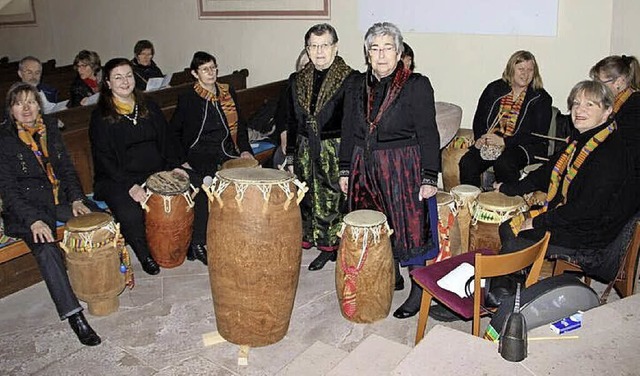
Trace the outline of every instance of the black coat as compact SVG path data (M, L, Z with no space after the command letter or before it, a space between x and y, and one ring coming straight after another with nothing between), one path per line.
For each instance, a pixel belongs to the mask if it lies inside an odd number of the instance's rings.
M163 77L164 75L160 69L152 59L150 65L146 66L140 65L135 58L130 61L133 66L133 70L135 77L136 88L142 91L146 90L147 83L150 78Z
M52 186L45 172L39 163L32 150L19 139L15 125L6 119L0 126L0 192L4 205L2 213L8 235L22 238L31 236L30 225L39 220L44 221L51 229L55 229L56 213ZM59 203L70 203L74 201L84 199L84 195L74 167L64 145L61 135L57 127L57 120L45 115L44 120L46 127L49 158L57 178L60 182Z
M547 135L552 117L552 98L544 89L534 90L529 84L516 124L515 134L505 138L505 148L521 147L525 150L530 161L534 160L533 156L546 156L547 142L543 139L531 135L532 132L540 134ZM474 138L478 139L487 132L499 112L501 98L510 93L511 89L510 84L500 79L490 83L484 90L479 99L473 122Z
M70 99L68 104L68 108L80 106L82 99L92 96L94 93L90 86L85 83L77 74L70 87Z
M630 96L615 115L615 119L624 140L626 146L633 156L637 168L636 175L640 169L640 92L636 91Z

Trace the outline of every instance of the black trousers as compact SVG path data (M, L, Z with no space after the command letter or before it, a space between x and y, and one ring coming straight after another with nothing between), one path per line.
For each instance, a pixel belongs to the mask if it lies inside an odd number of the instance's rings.
M512 253L523 249L532 245L544 237L545 231L538 229L533 229L520 232L516 238L513 233L510 227L510 220L501 224L499 228L499 233L502 246L500 252L502 254ZM546 257L566 259L569 258L573 258L578 254L579 250L555 245L549 242L546 253Z
M493 166L496 182L507 183L517 182L520 178L520 170L529 163L526 153L519 147L506 148L498 158L494 161L487 161L482 159L480 155L480 150L473 146L471 146L468 151L461 159L459 163L460 177L460 183L472 185L477 187L481 187L481 174L490 167Z
M189 174L191 184L196 187L201 188L203 181L206 176L214 177L218 169L219 165L228 159L216 155L196 154L190 154L189 158L189 163L192 168L184 170ZM192 243L205 245L207 241L207 230L209 214L209 208L208 197L204 191L201 189L194 198L194 220L192 238Z

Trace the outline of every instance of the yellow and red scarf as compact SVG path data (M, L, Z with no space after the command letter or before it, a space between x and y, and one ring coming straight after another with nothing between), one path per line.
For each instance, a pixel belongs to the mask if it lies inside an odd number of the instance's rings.
M635 91L630 87L627 88L616 95L613 108L613 112L616 113L619 111L622 106L627 100Z
M518 117L526 95L526 90L523 90L515 99L512 92L502 97L500 101L500 106L497 118L498 126L493 128L493 132L503 137L507 137L512 136L515 132Z
M230 89L228 84L214 83L217 88L218 94L208 90L196 82L194 86L194 89L197 94L204 99L211 102L215 105L217 101L220 105L225 115L232 139L236 145L238 121L238 115L235 103L230 93Z

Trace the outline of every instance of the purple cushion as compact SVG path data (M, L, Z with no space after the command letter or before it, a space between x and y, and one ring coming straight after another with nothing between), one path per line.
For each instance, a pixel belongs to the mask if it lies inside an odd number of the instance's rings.
M453 292L444 289L437 285L438 281L459 265L466 262L475 266L475 257L476 253L481 253L484 255L495 255L494 251L484 249L466 253L423 267L414 270L410 273L414 280L422 286L436 299L464 318L469 319L473 317L473 297L461 298Z

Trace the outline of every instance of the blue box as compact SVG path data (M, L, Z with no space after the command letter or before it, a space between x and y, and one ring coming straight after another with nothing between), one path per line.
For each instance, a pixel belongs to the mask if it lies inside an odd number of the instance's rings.
M562 334L576 330L580 328L582 324L582 312L577 312L577 313L552 323L550 325L551 330L558 334Z

